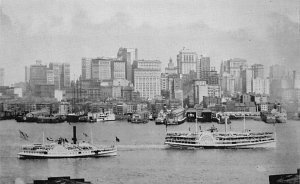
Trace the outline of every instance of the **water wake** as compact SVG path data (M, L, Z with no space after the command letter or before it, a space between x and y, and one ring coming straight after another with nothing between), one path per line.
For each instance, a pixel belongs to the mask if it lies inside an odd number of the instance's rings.
M155 149L166 149L167 147L167 145L150 145L152 144L148 145L144 144L145 145L117 145L118 150L122 151L135 150L140 150Z

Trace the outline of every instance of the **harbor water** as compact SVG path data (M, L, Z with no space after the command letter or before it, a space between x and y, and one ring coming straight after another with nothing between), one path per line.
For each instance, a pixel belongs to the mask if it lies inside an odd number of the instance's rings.
M268 182L268 176L274 174L295 173L300 166L300 122L290 120L284 124L270 125L260 121L246 120L246 128L252 131L276 131L277 147L268 149L210 149L180 150L167 148L163 143L166 130L165 125L155 125L154 121L146 124L133 124L123 121L69 124L69 123L48 124L26 123L18 123L13 120L0 121L0 183L30 183L34 180L57 176L69 176L73 178L83 178L94 183L231 183L235 184L248 183L264 184ZM107 145L116 144L118 148L118 155L114 157L98 158L35 159L18 159L17 154L21 145L42 142L43 132L45 139L50 137L54 139L61 137L71 140L73 124L77 126L77 136L79 140L93 141L94 145ZM166 131L195 131L195 123L187 123L177 126L169 126ZM226 129L233 131L242 131L244 126L243 120L234 120ZM196 128L207 129L213 125L221 131L226 126L214 123L200 123ZM19 129L30 137L26 140L19 137ZM115 142L117 136L121 142Z

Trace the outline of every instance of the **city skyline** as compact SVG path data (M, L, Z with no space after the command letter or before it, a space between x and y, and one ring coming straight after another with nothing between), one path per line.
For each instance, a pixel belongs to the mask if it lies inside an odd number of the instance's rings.
M239 58L246 59L250 64L259 63L264 64L267 68L273 64L285 63L299 67L299 50L298 9L299 5L298 1L230 1L226 2L216 1L177 1L173 2L153 1L114 1L110 2L102 1L92 1L88 2L74 1L61 2L57 1L46 1L42 3L38 1L10 1L2 0L0 4L1 34L1 51L0 58L2 66L7 71L13 69L20 75L10 72L6 72L7 85L20 81L24 81L24 67L37 60L41 60L45 63L56 62L71 63L71 75L80 73L80 65L82 57L116 56L119 47L138 48L140 59L160 60L164 68L167 64L170 57L175 61L179 50L185 47L202 55L210 57L212 65L218 70L222 61L232 58ZM98 7L103 7L103 11L98 11Z

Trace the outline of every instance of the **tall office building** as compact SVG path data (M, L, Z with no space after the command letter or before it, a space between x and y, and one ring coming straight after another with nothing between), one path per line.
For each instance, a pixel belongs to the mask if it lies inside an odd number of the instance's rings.
M211 70L210 65L210 58L208 57L203 57L201 54L200 58L198 58L197 64L196 68L197 67L196 71L197 73L197 79L208 81L210 70Z
M49 69L52 70L53 70L54 80L55 89L63 89L69 87L70 87L70 64L68 63L50 63L49 65Z
M161 96L161 86L160 82L161 72L161 62L157 60L139 60L136 62L137 66L134 70L134 88L136 92L139 92L141 97L147 99L152 99L157 96Z
M92 58L82 58L82 72L81 76L83 80L90 79L92 78Z
M92 68L91 66L92 79L101 80L109 80L113 79L113 74L112 70L113 64L113 60L115 60L116 59L112 58L100 57L102 58L98 58L92 59Z
M229 78L234 79L234 93L238 92L242 92L243 89L241 75L241 71L242 71L247 68L247 61L244 59L234 58L236 59L232 59L225 61L224 60L221 64L221 68L220 73L222 77L224 76L228 77L229 76L224 74L228 73L231 77L229 77ZM230 83L229 83L230 85L232 84Z
M254 78L252 81L252 92L256 94L267 95L269 95L269 88L270 86L269 79L258 78Z
M252 86L253 72L252 68L248 68L244 69L241 73L242 83L242 92L245 93L251 93L252 91Z
M231 75L228 73L223 73L222 77L221 78L221 87L224 94L229 95L234 94L235 90L235 78Z
M126 62L124 61L119 60L115 60L114 62L113 60L113 78L116 79L126 79Z
M54 71L50 69L47 69L46 73L47 79L47 84L51 84L54 85Z
M30 67L26 66L25 67L25 82L29 83L30 77Z
M226 72L227 73L228 73L235 77L240 77L240 71L247 67L247 61L244 59L234 58L236 59L232 59L225 61L224 60L221 64L221 69L220 71L221 75Z
M179 53L177 56L177 61L178 73L181 74L190 74L190 71L192 71L196 72L197 54L197 53L192 51L188 49L183 48Z
M196 80L194 83L194 101L196 104L200 104L203 100L203 97L210 95L208 93L208 86L206 81Z
M138 49L136 48L121 48L123 47L119 48L117 55L117 59L126 62L126 79L129 81L133 82L133 78L132 65L133 61L138 60Z
M260 64L255 64L251 66L253 73L253 77L254 79L259 78L264 78L264 65Z
M39 59L38 61L37 59L36 64L30 66L30 77L29 81L31 89L34 90L35 86L38 85L43 84L47 84L47 66L42 64L42 63Z
M0 86L4 86L4 80L5 72L4 68L0 68Z
M165 73L168 74L177 74L178 70L177 71L177 67L174 66L174 62L173 64L171 57L168 64L168 67L165 68Z

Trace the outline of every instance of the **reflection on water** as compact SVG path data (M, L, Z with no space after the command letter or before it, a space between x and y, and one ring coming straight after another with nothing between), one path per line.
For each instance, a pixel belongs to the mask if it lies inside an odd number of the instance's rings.
M179 150L166 148L163 144L166 127L155 125L154 121L147 124L133 124L126 122L112 122L82 123L76 124L78 139L90 141L92 135L94 144L118 144L118 156L105 158L49 159L21 160L17 158L19 147L23 144L35 142L42 142L42 132L48 137L56 138L64 137L70 140L72 136L72 125L67 123L55 124L17 123L11 119L7 121L0 121L0 175L2 183L13 183L16 179L30 182L34 179L45 179L52 176L70 176L74 178L83 177L95 183L254 183L268 183L268 175L282 173L293 173L300 165L300 154L299 150L300 134L299 121L290 121L285 124L279 124L275 126L256 121L247 120L246 127L252 131L272 131L276 128L277 140L277 149L262 149L244 150L232 149L219 150L215 149ZM196 123L185 123L179 126L168 127L168 131L194 131ZM243 131L243 121L233 121L231 125L232 131ZM29 134L29 141L22 140L19 136L19 129ZM213 124L198 124L203 129L207 129ZM214 124L220 131L224 129L224 125ZM120 139L119 143L114 142L116 136Z

